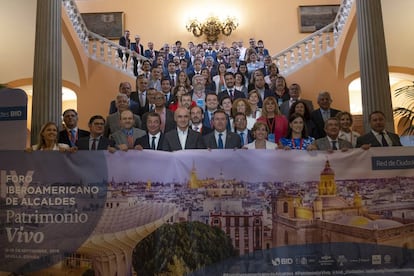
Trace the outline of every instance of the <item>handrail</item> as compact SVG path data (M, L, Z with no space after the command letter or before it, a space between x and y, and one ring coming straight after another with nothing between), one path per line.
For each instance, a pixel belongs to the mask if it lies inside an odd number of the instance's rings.
M141 72L141 62L148 59L141 55L106 38L90 31L87 28L78 9L74 0L61 0L74 29L78 36L86 54L91 58L107 65L116 70L121 71L130 76L134 76L134 59L138 60L137 68L139 74ZM127 60L127 56L134 57ZM120 58L121 54L123 58Z
M295 71L319 57L329 52L335 48L351 10L354 0L343 0L333 23L330 24L306 37L293 45L284 50L283 50L272 57L279 69L279 72L283 75L287 75Z

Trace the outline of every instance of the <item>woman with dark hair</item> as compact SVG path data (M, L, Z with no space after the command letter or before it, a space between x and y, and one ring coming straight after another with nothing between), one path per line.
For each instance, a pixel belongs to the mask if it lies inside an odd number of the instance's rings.
M175 87L174 88L180 85L184 86L188 92L192 90L191 82L187 75L184 71L180 71L177 78L177 82Z
M206 79L205 88L206 91L216 92L216 86L215 82L212 81L211 75L210 71L206 68L203 68L201 71L201 75L205 76Z
M244 76L243 75L242 73L238 72L236 72L235 75L235 84L234 88L239 91L240 91L244 94L247 99L248 96L248 91Z
M216 86L216 91L215 89L216 94L217 94L226 89L226 87L224 77L225 73L227 73L227 68L225 63L220 63L218 66L218 74L213 77L212 79Z
M304 118L301 114L297 113L293 113L289 118L289 126L288 133L285 138L280 138L279 147L288 150L293 149L302 150L306 150L309 145L312 144L315 139L312 137L308 136L305 123Z
M316 127L310 116L310 111L308 106L305 102L301 100L298 100L292 104L290 108L288 117L289 119L292 114L297 113L301 114L303 116L307 131L308 135L312 137L314 137Z

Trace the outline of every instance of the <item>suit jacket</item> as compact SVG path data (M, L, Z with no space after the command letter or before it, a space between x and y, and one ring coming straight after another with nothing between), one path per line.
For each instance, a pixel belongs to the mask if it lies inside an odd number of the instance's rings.
M371 131L366 134L359 137L357 139L356 148L360 147L365 144L370 144L372 148L373 147L382 147L382 145L377 139L374 134ZM401 141L400 143L400 138L397 134L393 133L387 131L387 134L391 140L392 144L392 146L402 146Z
M100 136L97 148L97 150L107 150L109 146L114 147L115 145L114 141L111 140L104 136ZM90 150L89 145L89 141L90 137L89 136L87 137L83 137L79 139L76 143L78 150Z
M135 42L133 43L131 43L131 50L136 52L137 54L138 52L138 48L139 50L139 54L143 56L144 56L144 49L142 44L137 45Z
M263 100L265 99L268 97L274 97L276 100L276 94L271 90L266 88L264 92L264 97L262 101L262 99L263 98L259 97L258 107L261 108L262 108L263 105Z
M174 119L174 112L166 108L166 109L165 128L163 132L163 133L167 133L167 132L176 128L176 123ZM146 125L148 113L145 113L142 117L142 123L143 121L142 128L143 130L147 131L147 127Z
M136 145L140 145L144 148L142 149L151 149L151 146L149 142L149 135L147 132L147 134L143 136L136 139L134 143L134 148ZM163 141L165 136L161 131L157 147L156 146L156 150L162 150Z
M162 150L167 151L173 151L182 150L182 148L179 140L178 133L177 129L173 129L165 134L165 137L163 143ZM205 149L205 148L201 134L195 131L194 131L190 128L188 128L188 132L185 147L185 149Z
M142 108L138 93L139 92L135 91L130 94L130 99L138 103L138 111L137 115L141 116L145 113L149 111L149 104L148 97L145 101L145 104Z
M326 136L318 139L314 142L317 147L318 150L330 150L332 147L332 145L327 137ZM349 142L345 140L338 138L338 146L337 144L338 149L349 148L353 148L352 144Z
M319 108L311 112L311 119L315 124L314 138L316 139L321 138L326 136L326 134L324 128L325 122L324 122L320 108ZM335 117L340 111L336 109L331 108L330 111L330 113L331 117Z
M158 55L158 51L154 51L156 50L151 51L150 49L146 49L144 52L144 56L149 59L155 60L156 56Z
M221 101L224 97L229 96L232 100L233 102L236 99L241 98L245 98L245 97L244 93L240 91L233 88L233 97L232 99L228 91L228 90L229 89L221 91L218 95L218 101L221 102Z
M226 135L226 139L225 143L224 148L227 149L241 148L241 144L240 137L239 135L233 132L227 131ZM215 131L212 132L204 136L203 137L205 146L209 149L218 149L217 144L215 136Z
M71 146L70 138L67 130L65 129L59 132L58 143L66 144L70 146ZM89 131L83 130L78 128L77 139L79 139L83 137L89 137L90 134Z
M121 144L128 144L127 136L121 129L111 134L111 138L115 143L116 147L117 146ZM146 132L141 129L135 128L133 128L133 141L137 140L136 139L146 135Z
M139 109L140 107L138 103L133 100L130 99L129 106L129 108L133 113L138 115ZM110 104L109 114L113 114L113 113L117 112L117 108L115 102L115 100L112 100Z
M244 137L244 140L245 144L248 144L253 142L254 140L251 130L247 130L247 140L246 142L246 137ZM235 132L236 134L240 136L240 135L236 130Z
M290 109L289 102L290 98L289 100L283 102L281 106L279 108L282 114L286 116L288 118ZM313 110L313 105L312 101L303 99L300 99L300 101L303 101L307 106L309 110L309 112L312 112Z
M120 115L118 111L114 113L109 115L106 120L105 127L104 136L109 137L110 134L114 133L120 129L121 129L120 122ZM142 125L140 117L138 115L134 114L134 118L135 122L134 127L137 128L142 128Z

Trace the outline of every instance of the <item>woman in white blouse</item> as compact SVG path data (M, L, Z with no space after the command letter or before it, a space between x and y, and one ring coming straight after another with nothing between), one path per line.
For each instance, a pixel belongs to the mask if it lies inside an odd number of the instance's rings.
M335 116L339 119L340 125L340 129L338 137L351 143L354 148L355 148L357 139L360 135L359 133L352 130L352 126L353 122L352 116L349 112L343 111L345 112L340 112Z
M39 135L38 143L30 148L29 147L28 151L36 150L47 151L45 150L58 151L69 151L70 149L69 145L56 142L58 141L58 129L57 125L53 122L48 122L42 126Z
M278 145L275 143L267 141L268 133L269 132L268 127L265 123L261 122L256 122L253 127L252 129L253 137L256 139L251 143L247 144L244 148L249 149L278 149Z

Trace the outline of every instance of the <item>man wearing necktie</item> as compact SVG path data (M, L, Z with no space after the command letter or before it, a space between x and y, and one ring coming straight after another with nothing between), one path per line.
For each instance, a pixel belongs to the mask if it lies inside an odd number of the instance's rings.
M78 113L73 109L68 109L63 112L63 120L65 125L65 129L59 132L58 143L61 143L69 145L70 147L74 147L78 139L79 139L83 137L89 137L89 132L85 130L80 129L77 127L78 119Z
M234 132L238 134L240 137L242 147L243 146L253 141L253 138L250 130L247 129L247 119L245 114L239 112L234 115Z
M111 138L115 143L115 147L120 150L127 151L134 147L134 141L138 138L144 136L146 133L142 129L134 128L135 121L134 120L133 114L130 110L126 110L121 113L120 118L120 123L121 129L111 134Z
M107 137L103 136L104 132L105 119L100 115L95 115L90 118L88 125L90 130L90 136L86 137L82 137L77 140L76 145L79 150L108 150L111 152L117 151L114 147L114 142L108 139Z
M340 128L339 121L336 117L332 117L326 120L325 127L326 136L315 140L313 144L309 145L307 149L310 150L321 150L334 151L338 150L345 151L352 148L352 144L345 140L338 138Z
M224 76L226 87L228 89L224 90L218 94L218 98L219 102L226 96L231 97L229 98L233 101L238 98L245 98L245 97L244 93L240 91L235 89L234 84L235 86L235 79L234 74L230 72L226 72Z
M161 118L159 114L155 112L149 112L146 117L147 134L143 136L136 139L134 144L134 148L138 150L148 149L153 150L161 150L164 137L164 135L161 131Z
M240 148L241 146L240 136L233 132L227 131L227 118L226 113L222 110L218 110L214 112L213 121L214 131L204 136L203 135L204 143L208 149L233 149Z
M386 120L385 115L382 111L373 111L369 116L369 120L371 129L368 133L357 138L357 142L356 147L360 147L364 149L368 149L371 147L381 147L398 146L402 146L399 136L397 134L390 132L385 129L386 124Z
M326 133L324 129L325 127L325 122L331 117L335 117L340 111L336 109L331 108L332 100L330 93L326 91L319 93L318 98L318 102L319 108L311 112L311 119L314 123L315 125L314 138L316 139L321 138L326 136Z

